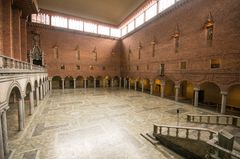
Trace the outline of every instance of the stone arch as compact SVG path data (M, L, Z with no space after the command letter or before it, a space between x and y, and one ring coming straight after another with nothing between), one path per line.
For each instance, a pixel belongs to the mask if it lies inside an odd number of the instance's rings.
M228 86L227 102L227 106L238 110L239 112L240 110L240 83L234 83L236 84L232 84L229 88Z
M82 76L77 76L76 81L76 88L84 88L84 77Z
M118 87L119 86L120 78L118 76L114 76L113 79L113 87Z
M63 85L62 87L62 80L61 76L53 76L52 79L52 89L62 89Z
M101 76L97 76L96 79L96 87L98 88L103 87L103 77Z
M211 81L205 81L200 84L199 99L199 106L205 107L206 108L215 110L220 111L221 96L220 93L221 90L219 86L215 83Z
M143 78L142 80L144 88L144 90L143 91L147 93L150 93L150 81L152 81L148 78Z
M194 84L191 82L187 80L184 80L180 81L178 85L180 86L179 91L179 101L181 102L193 104L194 94Z
M66 76L64 79L64 88L69 89L73 89L74 87L74 80L72 76Z
M108 75L104 77L104 86L107 87L111 87L111 81L112 77Z
M94 88L94 76L88 76L87 78L86 85L87 83L87 88Z
M24 103L22 99L23 99L22 91L20 86L19 83L15 82L9 87L8 91L7 102L7 103L9 107L6 113L8 128L7 126L8 137L10 140L14 139L18 136L15 135L17 134L19 130L23 130L23 124L20 123L20 119L23 119L24 113L24 107L22 107L23 103ZM21 107L21 108L18 107L22 106Z

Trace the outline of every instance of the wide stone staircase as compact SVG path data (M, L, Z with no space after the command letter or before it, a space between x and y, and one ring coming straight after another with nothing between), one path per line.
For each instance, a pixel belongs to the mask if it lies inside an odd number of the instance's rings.
M156 146L160 144L174 151L180 155L186 158L193 159L203 158L214 159L240 159L240 117L227 115L200 115L188 114L186 118L187 119L187 123L181 123L181 126L160 125L154 124L153 127L153 132L144 134L141 134L143 137Z

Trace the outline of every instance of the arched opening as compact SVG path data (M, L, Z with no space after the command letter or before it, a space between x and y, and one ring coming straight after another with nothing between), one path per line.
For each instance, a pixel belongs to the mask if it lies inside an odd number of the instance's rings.
M39 99L42 100L43 96L42 90L43 92L42 85L42 80L40 78L39 85Z
M100 76L99 75L96 79L96 87L98 88L103 87L103 78Z
M150 80L148 79L144 79L142 80L144 87L144 92L149 93L150 93Z
M118 87L119 85L119 77L117 76L115 76L113 80L113 87Z
M111 87L111 77L110 76L106 76L104 79L105 87Z
M193 104L193 100L194 94L193 84L191 82L184 80L186 81L182 81L180 84L179 95L179 100L180 102Z
M20 125L19 120L20 122L19 116L20 116L19 108L20 102L22 102L21 98L22 99L21 95L20 90L18 87L14 87L11 91L9 98L9 109L7 111L7 124L8 136L9 140L13 140L17 138L17 135L20 129Z
M73 77L69 76L67 76L66 78L65 76L64 83L64 88L69 89L74 88L74 82Z
M136 90L138 91L141 91L142 87L142 80L138 78L137 78L135 82L136 82L136 88L137 86Z
M236 110L237 111L239 115L240 107L240 84L238 84L236 85L231 86L228 90L227 99L227 108L230 108L231 111L234 111L234 114Z
M130 78L130 89L135 89L135 80L132 78Z
M221 108L221 100L220 89L215 83L209 82L205 82L200 85L199 97L198 102L199 100L199 106L209 109L215 110L219 112Z
M161 80L160 79L156 79L154 80L153 89L153 94L157 96L161 96Z
M62 78L59 76L54 76L52 79L52 89L62 89Z
M84 88L84 78L82 76L78 76L76 79L76 88Z
M87 78L87 88L94 88L94 77L90 76L88 77Z
M172 80L168 79L166 80L165 80L164 95L166 97L170 99L174 99L175 97L175 84Z

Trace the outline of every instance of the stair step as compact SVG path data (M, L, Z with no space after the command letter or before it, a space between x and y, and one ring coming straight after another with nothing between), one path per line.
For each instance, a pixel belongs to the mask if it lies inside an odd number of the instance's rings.
M141 133L140 135L152 144L155 145L159 143L155 138L156 137L154 137L148 133L144 134Z

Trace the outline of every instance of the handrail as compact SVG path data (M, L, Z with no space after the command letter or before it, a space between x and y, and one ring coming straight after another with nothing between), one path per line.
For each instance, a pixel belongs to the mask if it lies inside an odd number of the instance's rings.
M231 115L207 115L191 114L187 114L187 121L190 122L202 123L213 124L230 125L237 126L235 127L240 127L240 117Z
M210 145L214 152L217 152L217 155L219 151L223 152L225 154L235 157L238 159L240 159L240 154L237 153L233 151L228 150L222 147L217 144L218 140L218 132L209 129L203 128L192 127L178 126L160 125L153 124L153 136L157 138L159 135L166 136L172 136L170 132L170 130L175 129L176 131L174 138L175 137L188 139L192 139L194 138L189 138L189 133L190 131L195 132L197 132L197 139L195 139L195 140L202 141L206 142L209 146ZM204 140L202 139L201 138L201 132L208 132L209 134L209 139ZM183 137L179 135L179 131L181 130L185 130L185 136ZM167 128L167 134L165 134L164 135L163 128Z
M27 62L12 58L7 56L1 55L0 56L0 71L2 70L10 72L13 70L35 70L46 71L45 68L40 66L31 64Z
M218 151L225 152L223 153L229 155L238 159L240 159L240 154L236 153L233 151L231 151L222 147L217 144L217 140L216 139L212 139L208 141L207 144L211 146L215 151L220 152Z
M184 138L190 139L189 131L190 133L190 131L195 132L197 132L197 139L194 140L202 140L201 138L201 134L202 132L206 132L209 133L209 137L207 138L212 139L215 135L219 134L217 132L209 129L203 128L192 127L178 126L161 125L158 125L154 124L153 127L153 136L161 135L165 135L163 132L163 129L166 128L167 130L167 134L166 134L167 136L171 136L170 134L170 130L174 129L176 130L175 137ZM179 132L180 130L184 130L185 132L185 136L183 137L179 136ZM193 139L195 138L190 138Z

